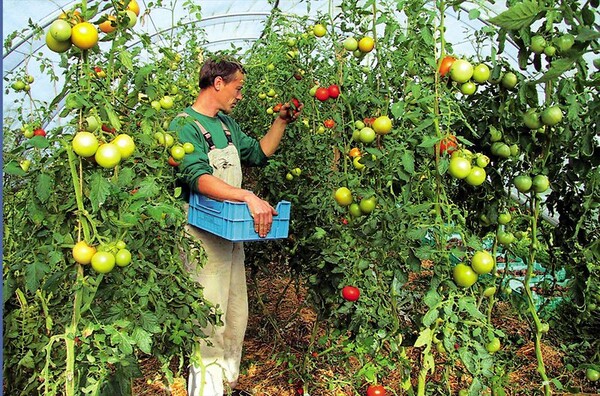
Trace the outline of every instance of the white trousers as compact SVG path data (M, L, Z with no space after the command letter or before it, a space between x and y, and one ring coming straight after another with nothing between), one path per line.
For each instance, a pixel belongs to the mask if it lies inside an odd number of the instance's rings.
M248 320L248 303L243 243L234 243L218 237L192 226L188 225L188 232L201 241L207 256L207 261L203 268L199 268L196 263L189 263L187 269L191 277L202 285L204 298L214 304L222 313L223 326L214 326L210 325L202 331L209 337L196 348L199 353L199 360L191 363L188 382L188 396L222 396L225 391L224 382L228 383L233 388L238 378L244 337Z

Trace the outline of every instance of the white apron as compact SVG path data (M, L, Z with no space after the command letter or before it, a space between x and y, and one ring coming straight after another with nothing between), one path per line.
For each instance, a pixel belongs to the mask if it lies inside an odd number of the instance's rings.
M209 326L203 329L208 338L197 346L192 357L188 382L188 396L222 396L225 391L224 382L228 383L229 387L234 387L238 378L243 344L248 318L248 305L246 279L244 263L245 256L242 242L234 243L188 224L187 231L201 242L207 257L206 264L200 269L197 262L186 263L186 269L192 278L203 286L203 297L223 311L222 319L224 326ZM209 145L208 157L214 176L235 187L241 187L242 177L242 170L237 148L232 144L230 132L222 122L229 143L227 147L222 149L215 148L210 135L202 125L196 121Z

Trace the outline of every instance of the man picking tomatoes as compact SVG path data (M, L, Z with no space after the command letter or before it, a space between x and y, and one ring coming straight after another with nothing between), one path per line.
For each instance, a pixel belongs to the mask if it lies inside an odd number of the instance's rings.
M299 117L302 104L293 112L289 103L282 104L279 114L263 138L257 140L244 134L237 123L229 115L241 99L245 78L245 70L241 64L228 58L207 59L200 70L199 83L200 91L195 102L171 122L170 129L177 131L180 143L192 143L196 150L186 155L179 166L181 178L188 190L219 200L246 202L254 219L255 231L263 238L269 233L276 210L269 203L248 190L242 188L242 172L241 163L251 166L264 166L277 149L287 125ZM221 309L223 326L208 325L203 330L208 339L198 346L197 360L191 365L187 392L191 396L222 396L229 389L233 389L233 395L251 395L245 391L235 389L239 373L243 342L248 318L248 307L243 244L231 242L188 224L188 232L199 240L206 252L207 260L203 267L196 262L187 265L190 275L203 286L205 298Z

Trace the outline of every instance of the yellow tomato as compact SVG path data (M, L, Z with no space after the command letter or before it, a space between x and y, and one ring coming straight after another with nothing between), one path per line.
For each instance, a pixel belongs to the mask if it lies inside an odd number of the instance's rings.
M90 263L92 258L96 252L96 248L88 245L85 241L81 241L74 245L72 250L73 256L76 262L80 264L85 265Z
M392 123L389 117L387 116L381 116L374 120L372 127L377 134L382 135L388 134L392 129Z
M82 22L75 25L72 29L71 40L74 45L83 50L91 48L97 44L98 40L98 32L95 27L95 26L88 22Z
M367 53L373 50L375 43L374 44L374 39L368 36L365 36L359 40L358 47L359 51L363 53Z

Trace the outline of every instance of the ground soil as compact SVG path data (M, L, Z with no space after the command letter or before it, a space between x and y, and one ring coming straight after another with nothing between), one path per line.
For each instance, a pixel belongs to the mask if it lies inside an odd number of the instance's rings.
M295 284L284 274L276 275L272 271L268 274L263 272L249 277L249 291L251 314L244 345L244 352L239 387L250 391L259 396L299 396L302 391L294 365L289 363L294 356L299 366L310 356L309 363L312 368L313 383L305 387L304 395L325 396L357 395L351 385L352 371L360 369L359 363L350 359L346 368L330 364L318 354L307 351L317 316L305 303L305 290L300 286ZM541 380L538 373L534 344L529 338L528 324L514 315L508 304L497 303L494 326L503 330L508 337L525 340L515 351L513 364L508 375L510 384L505 385L507 396L530 396L539 394ZM162 374L158 362L150 356L140 362L144 376L133 383L133 395L162 396L171 395L182 396L187 395L185 388L185 372L171 386ZM566 383L565 375L576 376L566 373L563 356L559 349L544 342L542 349L546 369L550 378L560 378L561 382ZM465 384L466 379L452 374L443 379L438 369L430 381L445 381L445 386L453 396ZM400 372L391 372L380 381L389 390L387 395L405 395L401 389L402 376ZM570 385L581 389L580 395L598 395L583 378L568 378ZM420 351L409 346L406 353L411 360L418 362L420 358ZM437 356L436 361L437 366L447 364L442 356ZM556 393L553 395L569 395L574 393ZM411 374L414 386L416 372ZM322 331L317 328L317 335Z

